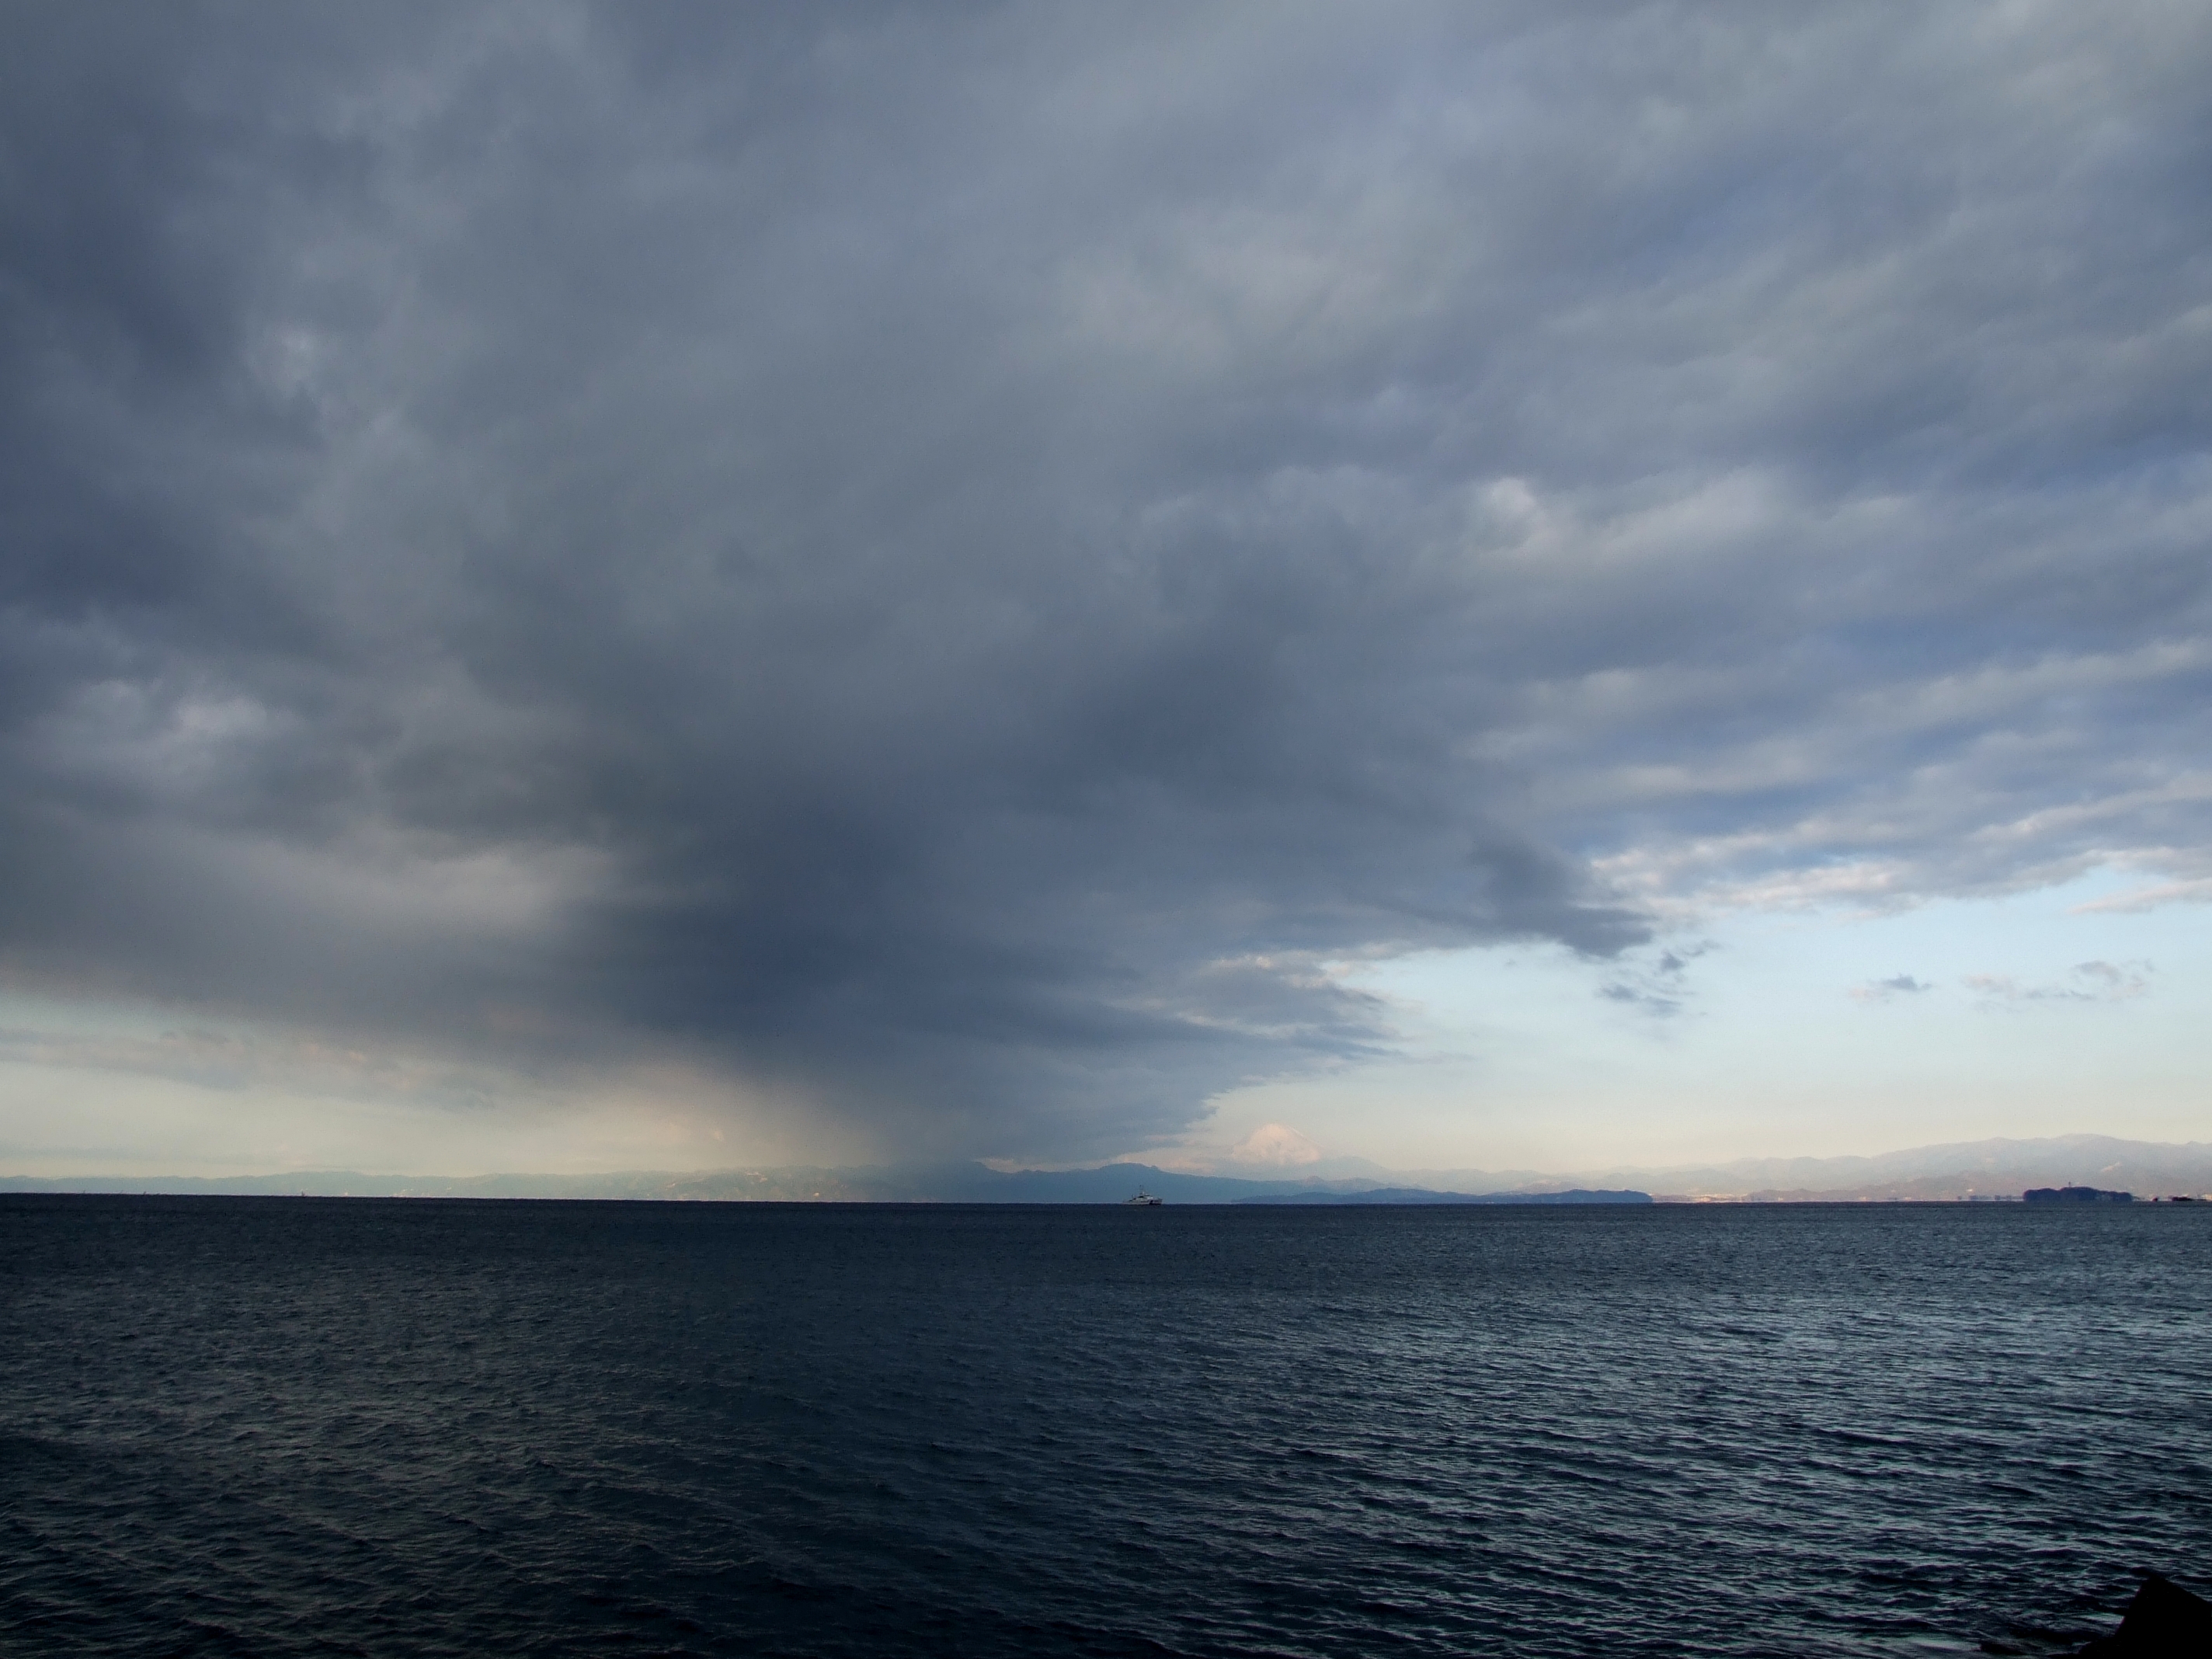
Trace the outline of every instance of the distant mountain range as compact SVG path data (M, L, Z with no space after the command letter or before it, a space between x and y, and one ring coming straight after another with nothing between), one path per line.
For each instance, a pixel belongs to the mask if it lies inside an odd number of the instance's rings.
M2212 1194L2212 1143L2157 1144L2086 1134L2038 1139L1996 1139L1922 1147L1869 1157L1741 1160L1717 1165L1612 1169L1559 1176L1528 1171L1389 1170L1356 1160L1333 1161L1305 1174L1265 1178L1191 1174L1124 1162L1087 1170L1001 1171L974 1163L865 1168L791 1167L685 1174L644 1172L589 1176L501 1175L471 1177L411 1176L323 1170L241 1177L0 1177L0 1191L114 1192L785 1201L1104 1203L1122 1201L1141 1188L1171 1203L1638 1202L1643 1201L1869 1201L2017 1198L2028 1188L2083 1185L2149 1195Z
M1089 1169L1002 1172L980 1164L864 1168L793 1167L687 1174L644 1172L579 1176L507 1175L468 1177L394 1176L346 1171L307 1171L277 1176L237 1177L60 1178L0 1177L0 1191L124 1192L745 1201L1116 1203L1142 1190L1177 1204L1220 1204L1259 1200L1352 1198L1383 1185L1370 1179L1323 1183L1294 1179L1260 1180L1182 1173L1128 1162ZM1476 1194L1426 1193L1419 1201L1467 1200ZM1524 1195L1540 1201L1554 1201L1549 1192Z
M1560 1191L1504 1191L1476 1194L1407 1187L1385 1187L1348 1191L1316 1188L1283 1194L1244 1197L1233 1200L1239 1205L1301 1206L1415 1205L1649 1205L1655 1201L1650 1194L1635 1190L1575 1188Z

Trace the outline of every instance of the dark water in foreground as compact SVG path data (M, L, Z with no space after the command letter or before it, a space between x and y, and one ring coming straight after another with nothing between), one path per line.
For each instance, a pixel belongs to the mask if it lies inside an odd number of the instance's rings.
M0 1207L0 1648L45 1654L1233 1654L1801 1655L2040 1650L2113 1621L2140 1569L2160 1567L2203 1589L2212 1561L2212 1208L1904 1206L1547 1209L904 1208L9 1196Z

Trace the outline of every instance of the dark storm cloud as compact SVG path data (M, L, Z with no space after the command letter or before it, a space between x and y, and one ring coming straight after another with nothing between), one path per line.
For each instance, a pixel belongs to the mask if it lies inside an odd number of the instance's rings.
M1226 1083L1388 1043L1387 1011L1335 983L1328 960L1413 946L1536 937L1608 956L1705 895L1912 896L2006 886L2110 858L2202 872L2211 359L2206 24L2180 10L1963 8L1266 10L583 9L7 10L0 74L0 927L17 982L138 994L538 1065L673 1048L800 1087L896 1142L986 1152L1107 1148L1176 1127Z

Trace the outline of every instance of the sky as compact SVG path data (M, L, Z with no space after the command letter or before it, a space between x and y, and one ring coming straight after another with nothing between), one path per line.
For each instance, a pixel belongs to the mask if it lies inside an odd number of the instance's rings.
M2207 1139L2212 759L2212 14L2199 5L1178 6L0 5L0 1168L14 1173L578 1170L967 1158L1270 1170L1358 1156L1399 1167L1581 1168L2074 1131Z

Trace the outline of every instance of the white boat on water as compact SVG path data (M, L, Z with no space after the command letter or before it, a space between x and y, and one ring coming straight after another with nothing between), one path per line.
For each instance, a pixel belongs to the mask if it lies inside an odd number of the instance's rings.
M1148 1194L1140 1188L1137 1194L1124 1200L1125 1205L1144 1206L1160 1206L1164 1201L1160 1197Z

